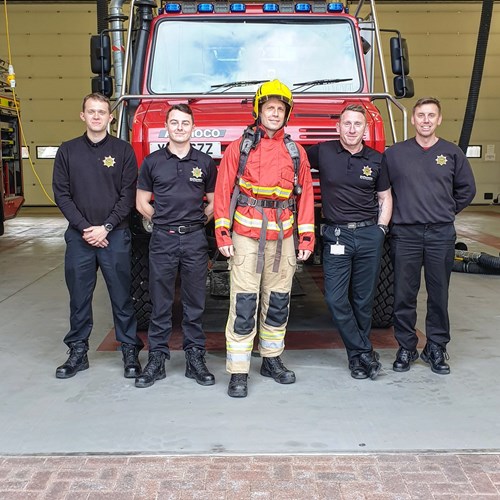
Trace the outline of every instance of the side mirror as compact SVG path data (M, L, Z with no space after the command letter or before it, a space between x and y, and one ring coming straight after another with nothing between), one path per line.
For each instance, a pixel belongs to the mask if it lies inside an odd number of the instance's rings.
M91 36L90 46L91 68L92 73L97 74L109 74L111 70L111 44L109 34L101 34L97 35Z
M91 71L100 76L92 77L92 93L100 93L108 97L113 96L113 79L109 74L111 70L111 46L109 34L102 33L98 35L91 36L90 47Z
M402 38L398 36L399 37L392 37L390 40L390 46L391 60L392 72L396 75L409 75L409 59L408 48L407 44L406 39Z
M403 75L399 75L394 77L394 93L396 97L401 98L410 98L414 96L414 84L412 78L408 76Z
M99 93L104 95L109 98L113 96L113 80L111 76L107 75L101 75L92 78L91 89L92 93Z

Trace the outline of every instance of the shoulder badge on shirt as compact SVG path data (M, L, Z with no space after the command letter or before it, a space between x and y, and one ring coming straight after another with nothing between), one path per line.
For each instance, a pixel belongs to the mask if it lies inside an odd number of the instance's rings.
M370 166L364 166L362 170L362 175L360 175L360 178L366 180L373 180L372 174L373 172Z
M105 166L109 168L114 167L116 162L114 158L110 156L106 156L103 160L104 167Z
M447 164L447 159L445 155L438 155L435 160L438 165L442 166Z
M190 179L191 182L203 182L202 176L203 174L202 170L198 167L194 167L192 170L192 176Z

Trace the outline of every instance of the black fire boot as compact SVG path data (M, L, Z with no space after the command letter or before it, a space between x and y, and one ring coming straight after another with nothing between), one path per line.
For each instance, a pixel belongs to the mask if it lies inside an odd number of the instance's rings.
M232 374L230 380L228 388L228 394L230 397L239 398L247 397L248 391L247 382L248 374L244 373L235 373L237 374Z
M433 342L428 342L421 353L420 356L422 360L430 365L432 371L437 374L450 374L450 367L446 362L449 358L445 348Z
M144 388L152 386L156 381L166 378L165 365L166 354L160 351L153 351L149 353L147 365L139 376L135 380L135 386L139 388Z
M379 356L377 352L371 351L372 352L363 353L359 356L360 362L370 379L374 380L378 375L380 371L382 366L379 360Z
M352 377L356 379L364 379L368 378L368 375L364 367L361 363L359 356L354 356L349 362L349 367L351 374Z
M263 376L267 377L271 377L277 382L281 384L293 384L296 380L295 373L285 367L279 355L275 357L263 357L262 364L260 372Z
M410 350L400 347L397 353L396 358L393 364L393 370L397 372L405 372L410 370L410 366L412 362L416 361L418 359L419 355L417 350Z
M135 378L139 376L141 372L141 365L138 357L141 347L137 345L125 343L122 343L121 347L123 359L124 367L124 378Z
M205 350L195 347L185 350L186 366L185 376L188 378L195 379L198 384L205 386L207 386L215 384L215 377L207 368L205 360Z
M73 343L69 344L68 357L67 361L56 369L56 378L65 379L73 377L77 372L85 370L89 368L88 355L87 357L88 343L83 341Z

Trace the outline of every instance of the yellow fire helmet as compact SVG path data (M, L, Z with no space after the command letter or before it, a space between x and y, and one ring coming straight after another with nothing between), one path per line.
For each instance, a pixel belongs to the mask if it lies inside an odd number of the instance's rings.
M260 106L270 98L276 98L287 104L287 112L284 124L286 125L290 117L293 106L293 98L292 93L288 87L277 79L264 83L258 88L253 101L253 115L256 120L258 116Z

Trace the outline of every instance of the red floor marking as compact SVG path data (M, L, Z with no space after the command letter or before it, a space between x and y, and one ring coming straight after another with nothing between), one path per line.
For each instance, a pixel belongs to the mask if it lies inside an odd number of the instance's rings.
M470 210L461 214L460 218L456 220L455 224L458 235L468 238L483 244L500 250L500 237L470 228L469 225L477 226L477 221L476 217L492 217L497 219L500 218L500 212L476 211Z
M500 250L500 238L492 235L470 229L464 229L457 227L457 235L460 236L465 237L483 244Z
M337 331L333 329L328 331L288 331L285 338L286 349L295 350L320 349L344 349L342 341ZM372 330L371 337L374 349L397 349L398 345L394 337L393 331L392 327L385 329L376 329ZM206 332L206 347L208 351L215 352L225 352L225 337L223 332ZM97 351L114 351L119 350L119 344L115 339L114 329L111 329L97 349ZM169 343L170 350L182 350L182 335L180 329L175 328ZM417 334L419 338L419 343L418 347L421 348L425 345L425 336L421 331L417 330ZM139 332L138 334L143 341L147 349L147 332Z

